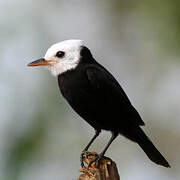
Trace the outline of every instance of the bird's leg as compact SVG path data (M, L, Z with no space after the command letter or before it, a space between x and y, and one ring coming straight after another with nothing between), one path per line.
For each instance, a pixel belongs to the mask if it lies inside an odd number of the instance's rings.
M95 130L95 134L86 147L84 148L83 152L87 151L96 138L98 137L101 131L102 130Z
M108 143L100 154L95 157L88 165L89 168L93 162L94 163L95 161L96 164L96 168L98 165L99 160L103 157L105 153L111 144L118 135L118 133L116 132L112 132L112 135Z
M87 151L96 138L98 137L101 131L102 130L95 130L95 134L88 144L84 149L81 154L80 160L81 164L81 167L84 167L83 159L84 155L85 152L87 156L90 155L95 155L87 152Z

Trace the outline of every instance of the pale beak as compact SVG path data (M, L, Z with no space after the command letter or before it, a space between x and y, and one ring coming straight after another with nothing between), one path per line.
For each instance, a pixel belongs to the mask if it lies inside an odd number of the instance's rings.
M40 58L42 59L39 59L28 64L28 66L45 66L53 64L51 63L56 63L56 61L54 60L50 60L46 61L44 58Z

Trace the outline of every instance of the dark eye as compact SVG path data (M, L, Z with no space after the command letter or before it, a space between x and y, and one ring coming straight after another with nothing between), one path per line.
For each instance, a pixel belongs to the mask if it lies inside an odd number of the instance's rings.
M65 52L61 51L59 51L56 53L56 57L61 58L65 55Z

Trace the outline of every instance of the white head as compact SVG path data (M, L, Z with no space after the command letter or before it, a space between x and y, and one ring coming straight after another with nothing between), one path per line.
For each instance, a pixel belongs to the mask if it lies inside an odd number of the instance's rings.
M47 65L54 76L58 76L58 75L63 73L67 71L75 68L78 64L80 60L80 52L83 45L84 47L84 42L81 40L68 40L52 45L47 51L44 57L45 58L40 59L29 64L27 65L32 66L34 66Z

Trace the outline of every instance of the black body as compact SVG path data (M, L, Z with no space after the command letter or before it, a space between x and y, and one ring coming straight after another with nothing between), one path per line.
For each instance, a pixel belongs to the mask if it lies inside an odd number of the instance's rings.
M87 47L82 47L81 53L81 57L80 62L76 68L68 71L58 76L58 81L60 89L62 94L74 110L97 131L104 130L108 130L116 134L121 134L131 140L139 144L140 146L151 160L158 164L159 164L169 168L169 164L155 147L142 130L140 126L145 125L135 108L133 107L124 91L116 80L105 68L95 61Z

